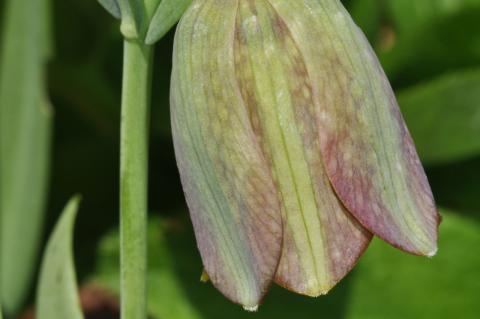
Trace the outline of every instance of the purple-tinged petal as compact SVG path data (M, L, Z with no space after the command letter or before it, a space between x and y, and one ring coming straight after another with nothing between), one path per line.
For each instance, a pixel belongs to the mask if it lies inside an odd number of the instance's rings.
M339 197L348 209L367 229L393 245L411 253L430 256L435 254L437 247L439 216L436 209L431 190L412 141L399 110L393 91L376 57L366 39L338 0L307 0L303 1L271 0L272 4L289 27L303 54L310 77L315 84L312 88L315 103L321 152L329 178Z
M171 106L174 141L177 160L199 248L206 271L213 284L231 300L242 305L247 309L256 309L272 281L280 258L282 239L282 224L280 203L268 164L252 126L236 80L233 48L237 7L237 1L209 1L195 1L182 19L176 34L172 81Z

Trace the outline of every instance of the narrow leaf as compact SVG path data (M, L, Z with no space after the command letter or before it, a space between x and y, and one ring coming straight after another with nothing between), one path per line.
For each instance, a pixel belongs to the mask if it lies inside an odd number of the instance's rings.
M101 5L113 16L118 19L122 18L121 17L120 7L119 6L117 0L98 0Z
M471 157L480 154L480 89L480 69L451 73L427 83L404 91L399 96L399 102L422 159L427 164L443 164Z
M37 319L79 319L83 318L78 296L74 263L73 258L73 237L74 225L80 199L79 197L75 197L68 202L63 212L48 241L44 254L40 272L37 294Z
M146 42L148 44L152 44L156 42L162 38L173 26L177 22L188 7L191 4L192 0L162 0L155 13L152 19L147 33Z
M48 25L49 1L12 0L6 3L4 32L0 63L0 234L0 277L2 302L6 313L13 314L20 308L28 291L36 261L38 245L41 237L41 229L43 224L45 200L47 189L50 138L52 115L45 88L45 64L52 51ZM32 15L32 11L40 13Z
M430 256L435 254L439 219L430 187L388 81L374 53L366 39L338 0L332 1L315 0L295 1L280 0L271 3L289 26L295 42L299 45L305 59L308 73L315 85L312 89L319 128L318 134L322 156L329 178L339 197L348 209L367 229L390 243L411 253Z

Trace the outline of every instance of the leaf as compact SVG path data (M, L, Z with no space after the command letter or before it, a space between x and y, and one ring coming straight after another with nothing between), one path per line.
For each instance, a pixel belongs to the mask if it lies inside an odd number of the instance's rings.
M449 212L444 212L439 245L440 249L438 254L432 259L424 259L406 256L392 249L381 242L374 241L357 268L352 286L347 318L352 319L378 319L431 318L446 319L458 317L469 319L477 318L480 311L477 294L480 289L480 282L478 278L478 271L480 267L480 255L476 253L480 244L480 224L472 220L458 216Z
M475 156L480 154L480 89L480 68L448 74L429 82L403 91L399 94L399 102L422 159L428 165L443 164Z
M370 45L339 1L318 1L312 0L301 2L283 0L271 4L291 28L291 32L303 55L312 86L312 93L318 125L318 135L322 158L329 178L338 196L345 206L365 228L394 246L415 254L430 255L435 254L439 220L431 190L412 141L401 115L391 87ZM304 23L296 23L301 19Z
M473 32L465 32L465 30L476 30L478 23L478 17L480 13L480 0L448 1L400 1L395 1L396 5L392 5L391 14L394 18L393 27L396 41L392 48L384 52L380 55L382 63L392 80L399 86L404 86L427 79L458 68L477 67L480 61L480 38Z
M198 319L202 318L198 312L190 302L182 286L180 278L175 272L175 266L171 250L168 246L167 237L167 230L170 226L168 221L160 220L156 218L149 221L148 226L148 250L150 254L148 268L148 302L149 312L159 318L192 319ZM99 246L96 271L92 280L105 286L117 294L119 293L119 266L118 261L120 257L119 252L119 238L118 231L115 230L103 238ZM196 251L193 246L191 252Z
M36 261L38 245L40 241L44 215L45 198L47 193L52 113L47 97L45 79L45 65L52 52L48 23L49 9L49 2L45 0L39 1L23 1L13 0L6 3L3 37L0 65L0 240L0 265L1 299L6 313L13 314L20 308L28 291ZM32 16L32 12L40 12Z
M155 13L151 21L147 34L145 43L152 44L160 40L173 26L180 18L187 9L190 4L191 4L192 0L162 0Z
M101 5L113 16L118 19L122 18L121 17L120 7L119 6L117 0L98 0Z
M72 248L73 248L73 230L76 216L80 200L78 196L70 200L63 212L48 241L44 254L40 271L36 302L37 308L36 313L38 319L79 319L83 318L78 296L75 271Z
M395 23L396 28L400 35L415 33L421 28L434 22L456 14L464 10L469 10L480 7L480 0L466 0L444 1L429 1L407 0L391 0L385 2Z
M366 319L383 319L430 318L447 319L456 318L475 319L480 311L477 296L479 290L478 271L480 267L480 255L475 253L480 243L480 224L469 219L460 217L452 212L442 210L443 220L440 239L440 250L435 258L429 259L410 256L397 251L378 240L374 241L353 272L328 295L315 299L299 296L278 287L272 287L261 308L254 316L259 319L284 318L313 318L318 314L325 318ZM149 244L149 313L156 318L197 319L245 319L253 317L223 298L211 285L199 282L202 269L201 261L197 253L191 228L180 220L151 219L148 230ZM118 294L118 234L116 230L104 238L99 247L94 282L101 285Z
M370 42L372 43L377 39L380 27L382 16L382 6L379 2L379 0L355 0L349 7L349 11L353 19L366 35Z

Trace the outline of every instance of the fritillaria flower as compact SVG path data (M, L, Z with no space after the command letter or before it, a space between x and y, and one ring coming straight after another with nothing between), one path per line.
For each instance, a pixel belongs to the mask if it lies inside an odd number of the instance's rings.
M177 160L203 263L211 281L225 296L248 309L256 309L272 281L301 294L316 296L325 294L352 269L374 235L407 252L418 255L432 256L436 253L439 218L428 182L388 81L372 49L339 0L195 0L183 17L176 33L171 93L172 123Z

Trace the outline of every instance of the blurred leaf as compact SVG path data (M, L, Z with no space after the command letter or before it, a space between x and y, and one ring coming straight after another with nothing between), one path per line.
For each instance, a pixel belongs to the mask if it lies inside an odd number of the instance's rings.
M394 18L393 33L394 41L392 46L388 46L391 50L384 51L380 56L383 66L396 86L406 86L456 68L464 68L478 65L480 61L480 38L474 30L478 29L478 18L480 14L480 0L453 1L408 1L398 0L391 13ZM466 5L467 1L470 5Z
M478 292L480 288L478 277L480 266L480 256L477 252L480 244L480 225L473 221L445 212L440 234L440 249L438 255L431 259L409 256L391 248L382 242L376 240L371 246L357 267L356 277L352 287L347 318L355 319L366 318L371 319L446 318L453 318L472 319L477 318L480 311L480 305L478 301Z
M389 9L397 30L401 34L416 33L420 29L433 22L458 13L462 11L480 7L480 0L389 0L384 2Z
M370 43L374 43L378 35L381 19L382 8L378 0L357 0L352 2L352 3L348 8L349 11L356 24L360 27L367 37Z
M477 278L480 267L480 256L475 253L480 242L480 225L472 220L462 218L449 212L444 212L444 220L441 227L439 254L431 259L412 256L399 251L378 240L369 248L354 272L328 295L315 299L297 295L277 287L272 287L255 318L308 318L317 313L326 318L370 319L379 318L399 319L420 318L453 318L458 316L464 319L475 318L480 310L476 297L480 284ZM149 224L149 251L150 313L156 318L194 319L247 318L251 316L219 294L211 285L200 283L202 267L190 229L178 222L154 219ZM99 252L99 262L94 280L118 294L118 234L112 233L103 240Z
M155 13L151 21L148 31L146 39L146 44L152 44L156 42L162 38L178 21L187 8L191 4L192 0L162 0Z
M45 64L52 51L50 37L47 33L50 25L46 20L49 15L49 1L10 0L6 4L0 67L0 225L1 229L0 248L0 277L2 302L6 313L13 313L18 310L26 295L36 263L37 250L44 218L44 209L47 186L52 111L46 96L45 73Z
M98 0L101 5L113 16L118 19L120 19L121 15L120 9L118 4L117 0Z
M436 198L440 206L450 208L469 216L475 218L480 222L480 199L479 195L480 183L480 156L464 161L452 163L448 165L443 165L427 168L427 173Z
M39 279L37 294L37 319L77 319L84 318L80 306L72 251L73 245L73 234L75 221L80 199L78 196L69 201L51 235L46 247L43 258Z
M405 119L412 134L422 159L426 165L433 164L446 163L480 154L480 69L464 71L448 74L425 84L401 92L398 97Z

